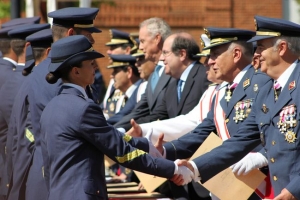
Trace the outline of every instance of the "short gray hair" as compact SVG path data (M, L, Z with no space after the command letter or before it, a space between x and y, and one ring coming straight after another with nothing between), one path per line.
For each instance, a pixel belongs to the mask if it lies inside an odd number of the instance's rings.
M160 34L162 38L163 43L167 37L171 34L171 29L169 25L163 19L156 17L152 17L154 18L150 18L144 21L140 24L140 28L147 26L148 33L153 37L157 34Z
M300 37L292 37L284 36L280 36L275 38L274 37L273 45L274 43L273 47L275 51L276 49L277 51L278 45L281 41L286 41L288 45L288 49L294 54L298 56L300 56Z
M237 41L230 42L232 43L229 46L229 48L233 49L236 46L234 45L239 45L241 47L242 51L242 52L248 59L252 59L253 55L253 44L250 42L239 40Z

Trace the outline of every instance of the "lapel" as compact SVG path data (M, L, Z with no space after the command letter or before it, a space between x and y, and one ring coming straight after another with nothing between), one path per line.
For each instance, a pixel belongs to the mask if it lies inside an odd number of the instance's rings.
M152 107L153 102L154 102L152 89L151 88L152 77L153 73L152 73L148 79L148 82L146 90L147 94L147 99L149 106L149 108Z
M152 110L152 107L156 101L160 93L165 87L168 82L169 82L170 76L165 74L164 70L161 75L154 91L154 94L152 94L153 98L151 103L153 103L150 105L151 107ZM151 88L150 86L150 90L151 92ZM151 84L147 84L150 85L151 87Z
M83 94L77 89L73 87L62 85L62 86L59 91L58 95L63 94L72 94L76 96L78 96L84 99L85 99L84 94Z
M245 98L246 94L246 89L251 85L251 81L253 76L255 72L254 68L251 66L247 71L241 80L238 84L238 85L234 91L232 97L229 102L228 105L227 109L225 112L228 117L230 114L234 109L234 107L237 103L238 102Z
M196 62L192 68L189 73L186 81L184 87L183 91L182 91L180 100L179 104L176 105L177 108L174 110L178 110L177 111L176 115L178 115L182 109L189 94L191 92L195 81L194 78L197 74L198 71L200 67L200 63ZM175 91L177 92L177 87Z
M224 96L220 101L220 106L221 104L222 110L225 112L223 113L227 113L225 111L227 110L227 106L228 106L226 101L224 97L225 97L226 95L226 91L224 92ZM219 90L218 88L219 92L221 90L226 90L227 87L228 87L228 83L227 82L223 82L220 86Z
M274 105L274 109L271 110L271 119L292 99L292 94L295 90L298 84L299 78L300 68L300 64L297 64L297 65L294 70L280 94L277 101L276 101ZM274 97L274 90L273 92L272 91ZM294 86L292 86L293 84L294 82ZM274 102L274 99L273 100Z

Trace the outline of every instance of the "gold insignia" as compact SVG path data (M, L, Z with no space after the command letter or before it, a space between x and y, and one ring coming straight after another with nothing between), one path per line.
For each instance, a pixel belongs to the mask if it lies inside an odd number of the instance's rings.
M127 142L129 142L132 138L132 136L126 134L123 136L123 140Z
M262 109L263 112L266 113L269 111L269 110L265 104L263 104Z
M121 164L125 162L127 162L133 160L138 157L147 153L141 150L137 149L125 155L118 157L120 156L117 156L115 157L117 161Z
M125 168L125 174L127 174L127 175L131 173L131 169Z
M243 86L244 88L250 85L250 79L249 78L247 79L243 82Z
M208 37L210 40L210 33L209 32L205 27L204 30L205 33Z
M109 109L112 113L113 111L114 113L115 107L114 103L110 103L109 108Z
M258 30L257 25L256 19L254 19L255 30L257 31Z
M34 136L28 128L26 128L25 134L27 139L31 142L34 142Z
M257 92L258 90L258 84L254 84L253 89L254 92Z
M289 84L289 90L294 89L296 84L295 80L293 81Z
M294 143L297 138L296 139L296 134L292 131L290 130L289 129L285 135L285 140L290 143Z
M225 121L227 124L229 122L229 118L228 117Z

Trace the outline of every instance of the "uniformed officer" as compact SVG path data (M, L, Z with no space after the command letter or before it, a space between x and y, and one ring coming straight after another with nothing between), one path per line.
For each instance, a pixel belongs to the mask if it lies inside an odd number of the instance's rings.
M23 198L26 196L27 199L46 199L48 193L43 171L44 171L42 155L42 150L40 142L40 129L39 124L41 112L45 106L58 92L58 87L61 82L50 86L44 79L47 73L47 69L50 63L50 58L48 57L35 68L30 75L24 82L20 91L20 98L16 97L18 100L13 107L19 108L15 113L15 124L19 127L14 127L19 135L18 139L26 141L27 139L34 148L31 152L34 152L32 163L32 165L28 167L28 179L24 178L22 182L26 184L26 192L13 199ZM98 11L98 8L65 8L49 13L49 17L53 17L53 24L52 28L53 34L53 40L56 41L61 38L76 34L81 34L86 36L91 43L95 43L92 34L93 32L102 32L93 25L93 21ZM30 106L30 113L28 113L28 106ZM94 99L90 92L89 97Z
M122 96L121 96L116 100L112 97L107 100L107 104L108 110L103 111L109 115L108 123L113 124L120 120L123 116L131 112L134 107L134 104L131 109L122 115L117 118L111 118L114 114L120 112L125 106L125 105L130 98L134 98L136 103L137 89L142 81L139 76L139 73L135 65L136 60L134 56L122 54L116 55L111 54L110 56L112 63L106 68L113 69L112 76L114 80L114 87L122 92Z
M30 148L33 144L34 141L31 136L31 132L27 130L26 139L24 139L24 135L22 131L19 140L13 146L17 149L13 152L14 157L12 157L11 149L12 149L11 145L8 145L8 151L7 151L10 156L8 159L7 168L9 172L9 180L10 186L9 199L18 198L14 195L19 195L19 191L26 191L19 188L25 187L26 175L26 171L31 161L32 155L32 148ZM26 41L30 43L30 51L26 52L26 59L25 68L16 74L17 78L6 82L8 86L14 86L15 90L20 88L23 83L26 76L31 72L33 68L45 59L46 59L53 41L52 37L52 33L51 29L44 29L26 37ZM9 132L8 139L8 144L12 142L11 141L13 136L12 132ZM18 94L16 90L15 95ZM12 103L15 101L11 101L11 105ZM25 196L22 193L21 196Z
M300 30L300 25L286 20L257 16L255 18L256 36L249 41L257 41L257 48L256 52L260 57L261 70L269 75L272 79L269 84L261 89L253 105L252 111L243 125L232 138L224 142L223 145L204 155L186 164L194 163L194 168L196 175L198 172L202 182L206 181L217 173L236 162L260 143L264 146L265 151L265 155L268 160L272 184L276 196L275 200L288 200L300 199L300 192L299 187L300 177L299 164L300 160L299 147L299 109L299 93L297 89L299 86L299 70L300 40L299 36ZM193 134L194 138L201 136Z
M176 164L170 161L159 158L152 158L143 151L133 148L129 142L136 143L131 137L123 135L111 126L106 123L102 110L92 100L88 99L84 89L87 84L91 84L94 80L95 62L95 58L103 57L103 55L93 50L92 46L85 37L78 35L64 38L56 42L52 45L50 71L46 78L51 84L61 78L63 83L58 95L51 100L47 105L44 110L41 117L41 131L46 148L48 159L46 168L49 172L50 177L49 200L66 199L107 199L104 173L103 156L105 154L122 165L144 172L159 176L170 178L174 174L181 174L186 177L181 181L186 182L192 174L189 173L186 168L176 168ZM77 109L73 109L75 105Z
M105 44L108 46L107 55L124 54L128 55L131 53L133 46L134 48L134 44L128 33L115 29L109 29L111 40ZM109 98L117 100L122 96L122 92L119 90L115 90L114 86L114 80L112 76L111 77L110 82L109 82L105 96L103 100L103 110L109 110L108 106L107 106ZM110 62L112 62L111 59Z
M210 49L210 56L208 64L212 66L216 74L216 78L224 80L215 96L211 109L204 120L192 131L176 140L169 142L164 145L166 150L168 159L187 158L193 154L211 132L217 132L220 137L225 140L234 135L239 128L247 118L251 110L251 106L259 90L270 78L264 74L254 69L250 64L252 59L253 51L252 44L245 42L252 37L255 33L252 31L240 29L222 28L206 28L206 34L210 37L211 41L210 45L204 49ZM256 152L257 160L266 161L262 154ZM261 150L260 146L256 151Z

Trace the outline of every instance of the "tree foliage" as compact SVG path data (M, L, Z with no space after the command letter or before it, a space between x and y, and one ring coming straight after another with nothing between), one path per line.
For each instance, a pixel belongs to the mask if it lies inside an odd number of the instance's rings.
M9 17L10 15L10 2L5 2L0 0L0 19L2 18Z

